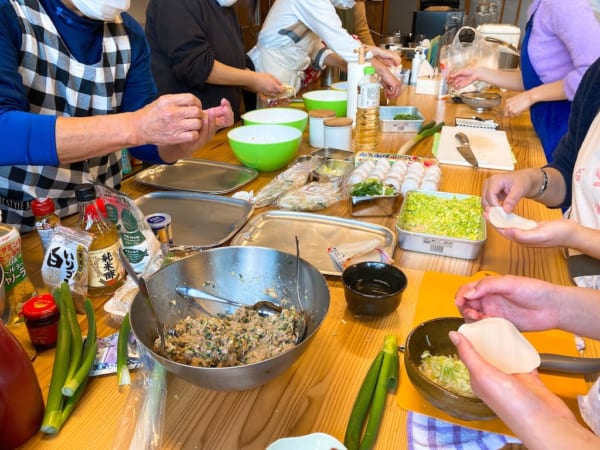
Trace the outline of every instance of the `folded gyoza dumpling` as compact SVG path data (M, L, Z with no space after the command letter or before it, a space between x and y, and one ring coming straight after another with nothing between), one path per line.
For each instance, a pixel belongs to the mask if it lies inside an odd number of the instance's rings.
M464 324L459 327L458 332L467 337L481 357L490 364L508 374L530 372L540 365L540 357L538 352L510 321L503 318L487 318L475 322Z

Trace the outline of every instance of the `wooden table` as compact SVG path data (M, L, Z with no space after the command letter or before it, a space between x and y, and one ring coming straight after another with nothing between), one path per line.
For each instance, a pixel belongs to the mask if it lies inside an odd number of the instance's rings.
M307 351L289 370L268 384L250 391L227 393L202 389L169 375L166 410L162 440L162 448L219 449L262 449L280 437L301 435L317 431L326 432L343 441L346 425L356 394L370 363L381 347L385 335L394 333L402 343L410 329L420 282L425 270L467 275L484 270L535 277L560 284L571 284L565 262L559 249L526 248L505 239L488 226L488 238L478 259L466 260L396 250L395 262L408 273L409 284L397 311L384 318L369 320L354 318L346 309L339 278L330 277L331 305L328 315ZM24 448L113 448L119 420L128 397L128 389L118 389L115 375L90 379L88 389L71 417L56 437L45 437L38 433ZM491 113L507 133L520 168L541 166L545 161L543 152L526 114L508 121L497 113ZM397 105L416 105L427 119L454 124L455 116L472 116L474 112L466 106L415 93L412 87L405 90ZM440 191L480 195L482 182L496 171L444 165ZM406 413L389 397L376 449L401 449L407 447ZM37 285L42 286L39 274L42 255L37 235L30 234L22 238L28 271ZM207 147L197 152L199 158L238 163L227 143L226 132L222 131ZM548 209L532 201L524 200L515 212L536 220L559 219L560 211ZM34 363L45 396L48 388L54 353L51 349L38 355ZM381 145L381 151L395 152L411 134L384 133ZM106 336L117 330L102 308L102 302L96 302L99 336ZM153 190L130 179L124 182L123 190L134 198ZM319 213L350 217L347 202L341 202ZM256 192L272 178L274 174L263 174L242 189ZM432 139L427 139L412 150L415 155L431 156ZM362 219L394 229L394 216ZM598 354L596 342L590 342L588 348L591 356ZM310 152L305 134L300 153Z

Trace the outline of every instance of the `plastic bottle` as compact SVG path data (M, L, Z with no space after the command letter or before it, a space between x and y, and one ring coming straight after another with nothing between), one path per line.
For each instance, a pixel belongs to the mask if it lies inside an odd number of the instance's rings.
M20 235L16 228L6 224L0 224L0 265L2 266L3 286L6 298L5 309L3 315L0 319L4 320L6 325L10 326L23 322L21 311L24 303L31 298L37 295L36 289L27 274L22 254Z
M123 284L126 274L118 253L121 243L115 225L104 217L99 208L96 199L96 191L94 185L89 182L75 186L75 194L79 204L79 228L93 234L93 239L88 250L88 296L101 296L111 294Z
M354 142L355 151L376 151L379 133L379 106L381 85L378 78L375 74L375 68L371 66L364 67L364 75L358 85L358 93L356 119Z
M54 233L54 228L61 223L60 219L55 212L55 208L54 201L50 198L43 198L39 199L34 199L31 203L32 212L35 216L35 227L41 240L42 246L45 254Z

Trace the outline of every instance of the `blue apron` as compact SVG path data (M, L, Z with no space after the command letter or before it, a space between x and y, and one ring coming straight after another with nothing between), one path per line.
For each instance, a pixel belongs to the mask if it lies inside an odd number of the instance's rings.
M530 111L530 117L534 128L542 144L548 162L552 162L552 154L562 137L567 131L570 112L572 102L568 100L538 102L531 106ZM528 52L528 46L533 18L533 14L526 26L525 34L523 39L520 63L524 87L526 91L543 84L531 63Z

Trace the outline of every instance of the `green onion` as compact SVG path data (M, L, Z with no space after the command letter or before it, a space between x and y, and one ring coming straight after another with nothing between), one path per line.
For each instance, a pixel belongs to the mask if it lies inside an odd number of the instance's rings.
M85 298L84 307L88 323L88 331L81 359L81 364L73 376L69 379L66 382L62 389L62 394L68 397L73 396L80 386L87 378L92 367L98 349L94 308L89 298Z
M130 332L130 326L129 313L127 313L124 318L120 328L117 345L117 365L118 385L130 385L130 373L127 365L128 355L128 344Z
M383 348L372 363L360 389L349 420L345 436L344 443L348 450L364 450L372 448L376 439L383 412L388 391L394 391L398 384L398 370L397 339L395 335L385 336ZM362 441L360 439L365 419L368 419Z
M69 286L67 283L62 283L60 288L62 292L64 304L64 309L65 315L68 320L71 338L71 345L70 349L71 357L67 376L66 380L70 380L75 374L81 362L83 343L80 326L77 317Z
M407 153L412 147L425 138L433 135L441 130L441 129L445 124L443 121L431 127L430 123L423 127L421 129L415 136L403 144L397 153L402 155Z
M41 427L41 431L48 434L55 434L60 427L60 417L63 400L63 396L61 390L68 373L70 356L71 335L69 322L65 312L65 305L66 299L63 298L62 290L57 288L53 291L53 296L60 312L60 316L58 324L56 352L46 404L44 415Z

